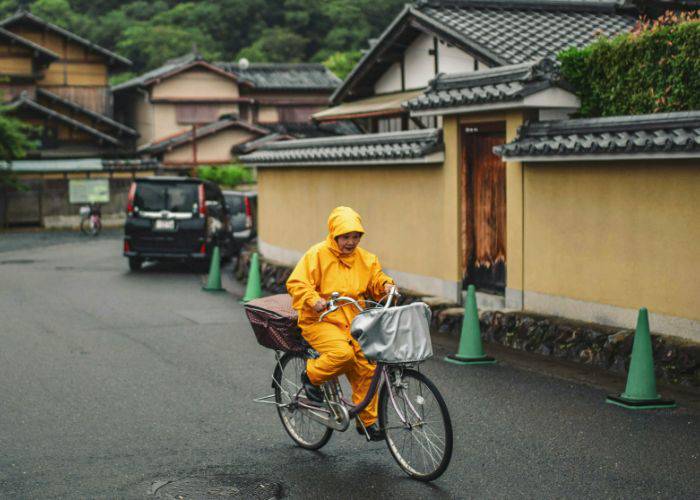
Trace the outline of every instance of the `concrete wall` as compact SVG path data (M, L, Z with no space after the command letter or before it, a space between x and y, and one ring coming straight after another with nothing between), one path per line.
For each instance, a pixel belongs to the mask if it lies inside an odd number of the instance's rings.
M700 253L700 162L677 161L673 162L631 161L582 164L527 164L524 170L524 305L526 309L612 324L633 325L638 307L647 306L652 314L652 329L700 341L700 269L698 265Z

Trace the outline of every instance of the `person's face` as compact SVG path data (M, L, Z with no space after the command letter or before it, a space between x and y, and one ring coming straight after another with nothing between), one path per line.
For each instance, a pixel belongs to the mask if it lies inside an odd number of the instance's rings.
M352 253L358 245L362 237L362 233L358 232L353 232L341 235L336 238L337 244L340 249L342 254L346 255Z

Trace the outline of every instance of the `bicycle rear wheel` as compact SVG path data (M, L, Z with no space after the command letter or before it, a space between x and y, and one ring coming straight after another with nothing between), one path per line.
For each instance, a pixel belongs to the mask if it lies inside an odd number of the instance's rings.
M305 369L306 361L304 357L298 354L286 353L281 359L274 373L275 403L286 405L293 403L289 406L277 406L278 413L283 426L291 438L301 447L312 450L319 449L327 443L332 436L333 430L310 418L305 412L294 405L295 397L302 389L301 374Z
M434 384L424 374L412 369L403 369L400 375L400 384L390 383L383 386L380 394L379 405L379 424L385 432L387 445L392 455L399 465L410 477L422 481L431 481L441 476L447 468L451 459L453 440L451 420L444 400Z

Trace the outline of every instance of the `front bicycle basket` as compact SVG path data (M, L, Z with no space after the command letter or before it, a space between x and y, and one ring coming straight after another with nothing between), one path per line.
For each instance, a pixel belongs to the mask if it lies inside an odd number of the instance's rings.
M431 312L426 303L416 302L408 305L386 309L382 308L367 309L354 318L351 325L351 333L358 341L366 357L370 360L390 364L412 363L424 361L433 355L430 333L430 322Z
M274 350L294 352L304 352L301 333L297 323L297 313L292 307L291 297L287 294L280 294L249 301L243 305L257 340L260 345Z

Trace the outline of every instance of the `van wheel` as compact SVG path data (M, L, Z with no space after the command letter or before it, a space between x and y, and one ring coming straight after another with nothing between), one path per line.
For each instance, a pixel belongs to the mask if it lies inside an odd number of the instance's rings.
M129 262L129 269L135 272L140 271L143 263L143 259L136 257L130 257L128 258Z

